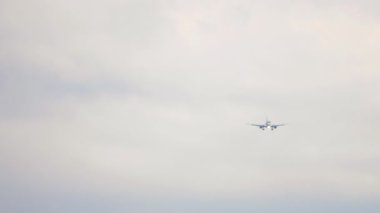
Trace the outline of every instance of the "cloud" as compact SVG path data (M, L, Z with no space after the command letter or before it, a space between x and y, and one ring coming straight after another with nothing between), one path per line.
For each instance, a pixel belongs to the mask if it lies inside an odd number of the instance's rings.
M141 1L75 1L55 2L19 1L2 1L0 15L2 33L0 59L0 151L0 185L6 187L6 192L0 194L13 204L1 206L14 211L23 212L30 208L40 212L51 210L58 206L69 206L66 211L98 212L115 206L112 212L170 212L170 207L200 212L225 210L280 212L275 206L284 206L285 211L300 212L307 204L293 205L291 200L301 199L318 209L329 203L340 211L347 210L349 201L354 212L362 201L367 213L378 208L379 186L377 129L379 117L378 54L380 47L378 40L378 17L374 10L378 5L372 1L359 2L291 1ZM275 122L287 122L288 126L273 132L264 132L245 126L246 122L259 122L267 115ZM29 203L27 197L37 194ZM15 201L22 194L20 200L21 206Z

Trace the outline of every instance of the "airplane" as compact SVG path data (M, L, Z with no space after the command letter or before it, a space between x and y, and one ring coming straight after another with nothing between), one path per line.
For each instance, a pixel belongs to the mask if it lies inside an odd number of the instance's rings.
M284 126L286 124L272 124L271 121L270 122L267 118L265 124L252 124L250 123L247 125L256 126L263 130L269 129L273 130L280 126Z

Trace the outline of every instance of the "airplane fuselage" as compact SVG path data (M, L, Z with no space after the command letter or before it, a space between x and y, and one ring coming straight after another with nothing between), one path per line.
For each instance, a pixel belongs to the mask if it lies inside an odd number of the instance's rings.
M276 127L269 124L265 124L265 125L261 127L262 130L269 129L273 130L273 129L277 128Z

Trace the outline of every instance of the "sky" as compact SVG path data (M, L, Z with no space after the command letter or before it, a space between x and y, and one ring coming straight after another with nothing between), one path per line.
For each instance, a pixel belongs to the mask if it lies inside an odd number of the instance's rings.
M0 0L0 211L12 213L101 213L175 213L248 213L318 213L374 213L380 211L380 94L380 60L380 2L372 0L291 0L234 0L124 0L67 0L63 1L31 0ZM263 131L246 124L264 122L266 117L277 123L288 124L274 131Z

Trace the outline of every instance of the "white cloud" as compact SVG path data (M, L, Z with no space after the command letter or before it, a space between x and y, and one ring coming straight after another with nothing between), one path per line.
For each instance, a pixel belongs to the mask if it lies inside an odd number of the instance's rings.
M115 197L121 196L166 198L181 197L199 197L203 199L229 199L305 197L312 199L366 199L379 197L378 148L377 122L379 117L378 54L380 50L378 18L365 3L308 1L289 2L213 1L93 1L46 2L36 1L3 1L1 7L2 49L0 57L1 67L0 150L1 183L22 191L29 188L68 194L77 192ZM290 125L274 132L261 132L244 124L253 120L259 122L266 114L275 121L285 121Z

